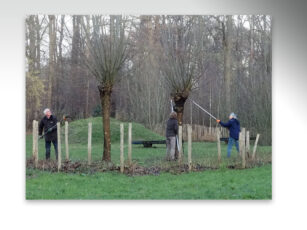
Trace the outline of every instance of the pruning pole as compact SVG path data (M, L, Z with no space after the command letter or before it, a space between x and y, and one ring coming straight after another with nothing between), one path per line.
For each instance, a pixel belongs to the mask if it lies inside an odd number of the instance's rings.
M192 99L188 99L191 100L193 104L194 104L198 107L203 111L209 115L211 117L216 120L218 119L215 117L210 113L198 104L193 100Z
M178 152L180 152L180 150L178 137L176 134L176 143ZM171 111L174 112L172 98L171 100Z

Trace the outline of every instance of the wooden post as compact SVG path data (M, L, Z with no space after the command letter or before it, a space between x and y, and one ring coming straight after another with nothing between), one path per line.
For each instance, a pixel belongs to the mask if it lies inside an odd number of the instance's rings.
M69 151L68 136L68 123L69 122L65 121L65 147L66 157L66 161L69 161Z
M33 135L34 145L34 158L35 168L39 167L38 166L38 121L35 121L34 124L34 131Z
M179 149L178 158L178 162L181 163L182 157L182 147L183 149L182 142L182 125L179 125L178 135L179 141Z
M131 167L132 161L132 123L129 123L128 130L128 162Z
M188 126L187 125L183 125L183 140L187 140L188 139L187 128Z
M246 154L249 159L250 153L250 135L249 131L246 131Z
M33 120L32 135L33 140L32 147L32 158L35 159L35 153L36 141L35 143L36 139L36 120Z
M58 152L58 171L60 171L61 167L61 129L60 122L58 122L57 125L57 140L58 146L57 144Z
M217 135L217 142L218 156L218 162L221 163L221 152L220 137L220 132L218 129L217 133L216 137Z
M257 134L254 146L253 150L252 159L253 160L255 160L256 151L258 142L260 135L261 134Z
M37 168L38 166L38 157L39 159L38 154L38 142L39 134L38 125L38 121L36 121L36 153L35 164Z
M245 157L246 152L245 154L245 128L242 128L242 131L240 133L240 138L239 142L240 144L239 149L240 147L240 152L242 159L242 168L245 168L246 164Z
M188 125L188 163L189 171L191 171L192 167L192 155L191 157L192 153L192 129L191 125Z
M124 126L122 122L120 125L120 172L123 173L124 171Z
M88 165L90 165L92 160L92 155L91 157L92 153L92 122L89 122L88 125Z

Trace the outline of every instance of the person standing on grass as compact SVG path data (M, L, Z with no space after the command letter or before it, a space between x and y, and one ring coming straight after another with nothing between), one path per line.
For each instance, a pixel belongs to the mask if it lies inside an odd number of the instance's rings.
M177 114L176 112L172 112L171 111L170 116L167 122L166 133L166 147L167 145L166 158L168 160L175 160L175 156L176 140L176 136L178 133L178 127Z
M39 135L41 136L44 129L45 144L46 154L46 160L50 160L51 142L52 142L54 146L56 158L57 161L58 157L57 138L57 118L53 115L52 114L50 109L48 108L46 108L43 113L44 113L45 116L42 118L39 124Z
M240 129L240 123L238 119L237 118L236 114L232 112L229 116L229 121L226 123L223 122L219 120L216 120L220 125L229 129L229 137L227 151L227 155L228 159L230 157L233 144L235 144L237 150L239 153L239 142L238 144Z

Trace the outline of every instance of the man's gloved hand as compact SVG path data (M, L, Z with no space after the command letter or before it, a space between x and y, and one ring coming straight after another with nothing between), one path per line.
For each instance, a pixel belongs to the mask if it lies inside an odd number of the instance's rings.
M43 137L43 135L41 135L40 134L39 139L42 139Z
M216 122L219 123L220 123L220 120L217 119Z

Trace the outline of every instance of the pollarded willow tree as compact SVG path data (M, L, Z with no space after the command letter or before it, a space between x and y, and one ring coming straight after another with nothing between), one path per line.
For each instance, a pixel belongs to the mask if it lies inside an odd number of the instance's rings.
M128 57L128 50L129 44L128 40L129 36L129 32L128 19L121 16L116 16L112 15L110 16L84 16L82 22L82 26L86 39L87 55L86 64L91 73L94 75L98 82L98 88L100 95L101 104L103 112L102 123L103 121L104 148L102 160L105 161L111 161L111 144L110 121L111 97L113 86L119 79L119 73Z
M200 39L201 34L197 26L199 21L199 16L167 16L163 18L161 29L161 41L163 48L163 56L161 66L162 69L169 86L170 91L170 95L175 104L174 109L177 112L178 122L182 126L184 106L185 102L188 98L190 93L197 85L200 74L198 61L202 51L201 44L202 39Z

